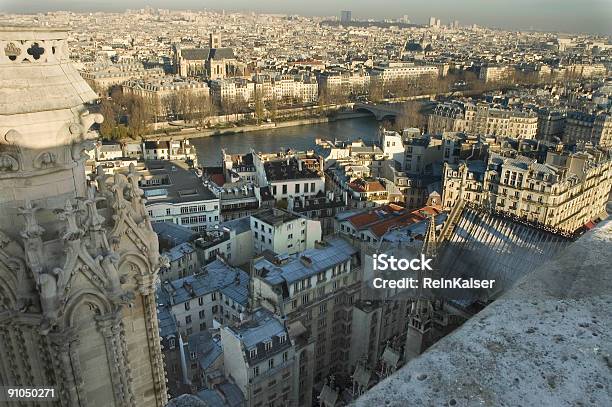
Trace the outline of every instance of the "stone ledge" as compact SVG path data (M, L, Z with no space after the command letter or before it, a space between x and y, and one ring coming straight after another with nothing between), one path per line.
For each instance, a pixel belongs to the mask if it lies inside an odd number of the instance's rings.
M425 353L373 388L353 403L359 407L382 406L588 406L612 405L612 267L610 259L612 252L612 220L607 220L573 244L556 260L546 264L519 282L516 286L453 333L441 340Z

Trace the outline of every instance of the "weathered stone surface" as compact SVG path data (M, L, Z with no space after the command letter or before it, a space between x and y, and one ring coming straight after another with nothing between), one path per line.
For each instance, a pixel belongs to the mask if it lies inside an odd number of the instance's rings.
M455 332L444 338L422 355L373 388L353 404L358 407L381 406L578 406L582 405L607 406L612 405L612 277L612 220L607 220L570 246L559 258L544 265L521 281L505 295L471 319Z
M101 115L89 113L83 103L96 96L69 64L64 31L37 29L25 30L0 28L0 196L0 384L18 386L55 386L60 406L163 406L167 400L165 381L153 291L160 262L157 237L147 217L135 173L86 180L83 151L92 146L91 124L102 121Z

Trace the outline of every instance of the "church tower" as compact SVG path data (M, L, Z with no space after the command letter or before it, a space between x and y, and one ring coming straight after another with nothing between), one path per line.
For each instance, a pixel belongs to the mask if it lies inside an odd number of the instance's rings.
M133 168L129 175L104 176L101 172L89 181L85 176L84 161L96 135L89 127L103 121L101 115L89 112L85 105L97 97L70 63L66 30L45 28L0 27L0 386L54 387L57 406L163 406L167 400L165 379L156 312L155 287L160 261L157 238L147 217L138 178Z
M430 341L434 315L434 309L432 301L431 293L427 293L421 288L419 288L416 300L411 305L409 321L404 352L404 360L407 362L424 352ZM427 258L432 258L435 270L435 259L437 252L437 245L435 225L435 218L431 215L421 251ZM426 276L423 271L419 271L418 277L421 282L424 277L433 277L431 270Z
M209 48L214 49L222 48L221 47L221 35L217 33L210 33L209 36Z

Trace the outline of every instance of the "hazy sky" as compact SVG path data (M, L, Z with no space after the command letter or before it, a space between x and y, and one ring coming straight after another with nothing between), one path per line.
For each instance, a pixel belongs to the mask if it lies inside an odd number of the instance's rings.
M414 23L425 23L430 16L435 16L445 22L455 18L463 24L479 24L511 29L534 29L571 32L591 32L612 35L612 0L418 0L266 0L155 0L151 1L133 0L0 0L0 11L29 13L59 10L84 11L121 11L127 8L139 8L146 5L163 8L201 10L199 9L229 10L283 13L294 13L304 15L339 15L340 10L352 10L354 18L367 19L397 18L407 14Z

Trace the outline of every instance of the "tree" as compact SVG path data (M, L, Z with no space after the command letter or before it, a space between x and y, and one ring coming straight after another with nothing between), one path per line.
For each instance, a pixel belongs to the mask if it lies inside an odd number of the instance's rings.
M265 108L260 93L256 91L255 94L254 114L258 124L265 119Z
M142 97L132 95L131 97L127 98L126 107L128 118L128 130L131 137L135 139L138 139L144 136L148 130L149 120L149 115L144 101Z
M421 112L421 104L415 101L411 101L404 104L401 111L396 118L395 125L396 130L401 132L403 129L413 127L418 128L422 131L424 131L426 124L426 120L425 116Z
M380 101L383 97L383 90L382 81L374 78L372 78L370 82L369 91L369 100L375 103Z
M275 93L273 93L270 101L270 105L269 109L270 115L271 120L274 121L277 119L278 111L278 102Z
M104 121L100 125L100 133L103 139L110 140L108 139L113 139L113 131L117 125L117 117L111 101L106 98L102 98L100 105L100 112L104 118Z
M214 114L214 107L209 98L206 94L202 93L197 93L194 97L193 101L194 105L194 118L198 127L201 128L206 124L208 118Z

